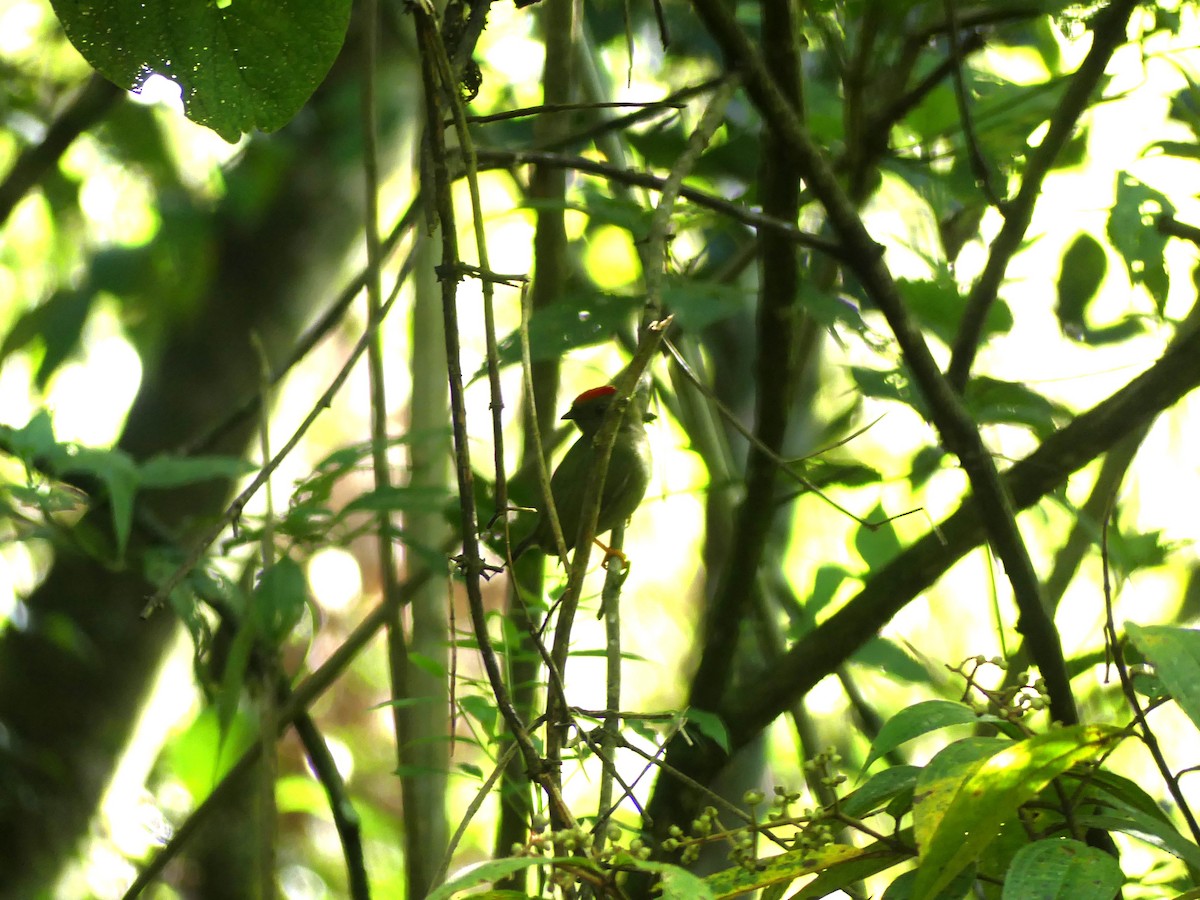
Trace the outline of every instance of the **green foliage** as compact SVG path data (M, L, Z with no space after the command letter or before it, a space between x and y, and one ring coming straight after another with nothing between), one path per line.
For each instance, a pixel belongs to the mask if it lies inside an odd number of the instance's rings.
M81 546L108 562L122 563L134 524L136 498L139 491L173 488L214 480L229 480L250 471L250 464L238 458L211 456L182 457L157 456L138 464L131 456L118 448L103 450L59 442L55 437L49 413L42 409L22 427L0 426L0 449L16 458L24 465L28 477L24 484L2 484L0 489L9 493L20 502L35 506L45 517L52 518L53 513L79 505L81 491L89 495L93 505L107 506L112 526L112 543L93 535Z
M1159 625L1141 626L1131 622L1125 626L1130 638L1149 661L1154 665L1157 676L1195 726L1200 730L1200 632L1194 629Z
M1200 727L1200 646L1165 601L1163 620L1125 626L1127 637L1067 633L1101 598L1097 545L1118 585L1143 572L1183 590L1182 549L1196 536L1146 502L1163 458L1177 487L1189 465L1150 445L1132 479L1107 471L1124 437L1171 413L1155 396L1118 406L1119 416L1084 411L1119 396L1109 379L1166 371L1164 347L1188 337L1174 309L1194 300L1190 175L1200 134L1195 45L1184 11L1159 4L579 4L571 29L553 26L558 5L533 12L496 6L476 57L484 82L470 110L488 117L567 88L571 106L629 84L626 94L675 101L620 109L589 103L469 124L473 145L493 158L479 201L497 271L528 255L500 243L496 222L536 223L531 273L555 287L527 325L532 361L561 391L626 364L642 318L673 315L668 334L701 383L656 354L649 368L666 451L652 513L635 516L625 545L635 563L620 592L622 648L611 633L564 640L566 657L545 663L570 624L566 609L600 591L595 581L573 595L562 580L501 596L499 568L451 550L440 526L481 521L501 480L489 452L532 471L530 438L510 418L494 433L485 410L514 410L520 332L486 334L486 317L445 281L433 302L454 334L451 386L472 372L462 410L416 433L394 409L327 413L301 476L271 517L236 508L231 531L198 548L218 513L182 514L167 529L150 512L206 482L232 483L257 467L233 456L173 454L155 435L208 427L256 388L204 384L203 423L146 422L146 403L197 357L243 340L205 329L206 313L244 329L229 286L246 284L247 257L280 247L261 294L294 297L356 257L358 181L340 163L373 170L419 146L422 166L383 171L382 210L419 183L426 224L441 227L441 265L472 258L463 222L438 221L447 206L467 210L456 179L471 155L457 146L431 153L458 93L426 82L469 10L451 4L444 21L424 20L430 4L399 4L385 19L374 97L401 97L377 122L359 122L357 38L333 67L347 34L349 0L53 0L65 36L102 75L138 90L153 73L182 87L187 114L230 142L249 132L281 129L331 73L327 107L304 112L285 135L251 135L233 156L181 142L166 113L126 102L81 123L61 117L80 65L56 31L44 63L6 39L1 157L17 161L1 185L0 293L10 300L0 346L5 377L28 372L25 426L0 426L4 550L37 582L47 567L83 550L104 574L172 584L167 607L187 627L205 707L182 723L146 786L160 805L175 784L196 804L297 697L355 773L351 791L320 770L321 791L292 752L279 753L280 833L263 833L282 857L342 896L345 880L311 815L335 820L347 871L363 836L375 894L448 899L489 885L488 897L546 894L585 882L600 897L1106 898L1156 887L1192 895L1200 854L1171 760L1154 773L1121 743L1152 740L1160 724L1133 705L1176 705L1184 714L1159 743L1176 753ZM119 333L141 356L144 391L128 441L107 448L60 440L45 409L95 333ZM374 862L401 847L416 869L447 849L415 846L443 808L472 816L488 797L436 792L450 773L471 790L494 790L502 823L520 830L467 874L438 872L431 887ZM90 670L104 651L87 615L77 619L34 596L2 601L13 633ZM541 41L552 66L566 52L553 41L570 36L585 84L534 84L515 60ZM787 94L781 57L800 49L799 96L777 105L726 41L738 31ZM304 618L318 582L317 557L354 569L364 594ZM740 804L706 794L721 769L760 783L746 760L763 756L782 781L772 800L751 789ZM766 492L748 478L756 456L726 414L771 443L806 484L771 471ZM428 348L388 321L381 340L388 388ZM12 762L71 785L78 775L25 734L11 740ZM613 697L591 682L605 658L625 666L620 710L577 709L578 695ZM1099 151L1115 132L1107 117L1155 109L1115 164ZM363 322L338 310L318 324L330 359L360 336ZM652 226L661 196L653 179L683 174L664 247ZM1130 839L1154 859L1151 876L1106 852L1104 833ZM1018 582L1012 542L1035 575L1067 573L1053 598ZM705 136L696 123L735 66L740 81ZM270 389L287 417L314 392L302 377ZM1161 389L1176 399L1195 387L1194 353ZM498 844L472 823L456 864ZM515 291L497 287L496 321L521 321ZM312 309L271 309L284 341L302 343L278 323L313 320ZM315 198L336 197L354 232L315 212ZM1031 475L1016 457L1041 447L1055 457ZM86 749L99 767L124 722ZM376 159L358 160L367 129L384 140ZM1101 664L1118 666L1123 693L1092 675ZM374 481L376 451L389 451L394 478ZM443 463L453 434L456 487L427 458ZM385 709L397 733L383 737L366 710ZM0 686L37 704L43 683ZM797 13L793 36L772 30L783 10ZM1068 646L1060 694L1045 687ZM137 235L125 230L128 197L137 195ZM385 622L388 654L364 647ZM1054 724L1051 699L1082 715ZM23 187L19 175L41 159L47 170ZM413 103L410 84L431 92L429 109ZM28 813L30 834L59 828ZM729 27L713 27L721 9L737 12ZM618 231L612 260L596 251Z
M207 126L231 142L255 128L271 132L288 123L325 77L343 43L349 19L350 0L335 0L315 4L300 0L231 0L177 4L164 0L118 0L101 4L88 0L54 0L54 9L73 44L92 65L120 87L139 91L151 74L159 74L180 85L188 118Z

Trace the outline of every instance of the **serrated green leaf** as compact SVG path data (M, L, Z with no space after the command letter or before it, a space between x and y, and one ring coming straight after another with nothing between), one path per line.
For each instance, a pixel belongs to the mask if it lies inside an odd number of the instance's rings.
M213 2L178 3L167 0L51 0L67 37L89 63L120 87L136 91L155 73L181 85L186 115L232 142L255 128L270 132L288 123L325 77L342 45L349 20L350 0L238 0L223 7Z
M67 460L67 451L55 438L51 417L46 410L42 409L36 412L23 427L17 428L6 426L0 427L0 437L6 451L31 466L37 463L55 472L60 472L62 463Z

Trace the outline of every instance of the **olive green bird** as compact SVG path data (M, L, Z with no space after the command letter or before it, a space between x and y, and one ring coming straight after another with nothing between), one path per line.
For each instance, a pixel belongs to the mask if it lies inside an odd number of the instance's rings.
M613 386L606 385L586 391L578 396L561 419L574 421L582 433L569 449L551 476L550 487L567 551L572 550L578 534L583 496L596 454L594 440L617 393ZM651 476L651 455L644 424L652 416L643 416L635 403L631 401L617 431L601 496L596 532L597 537L610 531L630 517L643 498ZM549 515L543 510L532 532L514 548L512 559L516 560L529 548L536 546L546 553L557 556L558 552Z

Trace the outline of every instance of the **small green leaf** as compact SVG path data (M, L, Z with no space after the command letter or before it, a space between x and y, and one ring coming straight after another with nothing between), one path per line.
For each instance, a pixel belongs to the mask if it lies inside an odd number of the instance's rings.
M1062 332L1074 340L1085 340L1088 330L1087 319L1087 309L1098 293L1107 271L1107 256L1101 244L1087 232L1081 232L1064 252L1057 284L1057 299L1055 309Z
M444 666L437 661L423 654L413 651L409 651L408 658L410 664L430 675L436 678L444 678L447 673Z
M872 776L860 787L856 789L841 800L841 808L848 816L863 819L875 812L894 797L906 791L911 792L915 786L921 769L915 766L905 765L898 765L883 770Z
M455 765L460 771L469 776L479 779L483 778L484 774L481 768L475 764L464 762L460 762Z
M727 729L720 717L713 713L693 707L690 707L686 712L687 725L693 727L703 735L716 743L723 750L728 753L730 749L730 743Z
M487 698L474 694L468 694L459 698L458 702L460 707L469 715L477 721L489 739L495 739L499 717L497 707Z
M1085 828L1095 828L1127 834L1177 858L1194 870L1200 870L1200 848L1185 837L1170 823L1136 810L1127 808L1111 814L1085 814L1077 817L1078 826Z
M872 527L861 524L855 531L854 542L855 548L869 571L875 571L897 556L902 548L900 540L892 524L881 506L877 505L866 517L868 522L877 523Z
M441 511L448 495L445 489L440 487L429 487L396 485L377 488L361 494L345 506L341 515L353 512L437 512Z
M29 465L39 464L53 472L59 472L62 464L67 458L67 450L55 440L51 417L45 408L37 411L23 427L0 426L0 438L6 451Z
M40 390L44 390L50 378L66 359L79 348L80 338L94 299L94 292L89 290L59 290L43 303L25 312L9 330L0 348L0 360L36 339L41 344L42 356L35 378L35 384Z
M80 448L62 463L62 472L67 473L81 473L92 476L104 486L111 511L118 558L123 559L125 549L132 526L134 496L139 486L139 477L136 465L130 456L120 449L100 450Z
M1064 409L1022 383L1005 381L984 376L976 376L969 381L964 396L964 401L975 420L981 424L996 423L1023 425L1029 427L1038 437L1045 437L1057 430L1060 420L1068 419L1069 413Z
M264 571L251 599L250 614L255 627L264 638L274 644L282 642L296 625L304 611L307 599L307 583L303 570L295 561L285 556L277 560Z
M946 269L941 269L933 280L918 281L902 280L897 283L906 305L924 329L937 336L943 343L950 345L954 342L962 317L965 301L961 295L953 275ZM998 301L990 306L984 322L983 338L1008 332L1013 326L1013 315L1005 303Z
M998 718L988 715L979 716L969 707L962 703L948 700L929 700L917 703L900 711L885 723L872 743L870 752L862 768L863 773L876 760L914 738L954 725L977 725L983 722L998 722Z
M896 401L912 408L924 418L929 419L928 407L920 393L912 384L906 369L902 366L892 370L880 370L857 366L850 366L850 372L858 387L866 396Z
M891 640L877 635L866 643L852 656L853 662L873 668L893 678L900 679L913 683L931 684L932 680L928 671L904 649Z
M641 298L597 292L582 292L564 296L555 303L537 310L530 319L529 327L530 354L533 362L560 358L570 350L607 341L620 329L629 323L642 304ZM500 366L516 364L521 360L520 332L514 331L503 338L499 344ZM482 367L471 377L472 383L486 374L486 368Z
M1168 237L1153 227L1153 220L1160 215L1174 216L1175 209L1166 196L1142 183L1127 172L1120 172L1117 177L1116 200L1111 210L1106 232L1113 246L1124 259L1131 284L1144 286L1154 300L1158 314L1162 314L1167 297L1168 277L1165 266L1165 249Z

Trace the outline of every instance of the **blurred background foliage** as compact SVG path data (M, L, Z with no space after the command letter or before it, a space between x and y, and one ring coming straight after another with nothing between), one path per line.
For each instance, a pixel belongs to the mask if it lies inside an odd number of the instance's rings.
M522 559L520 598L505 577L447 561L463 547L451 420L466 428L488 565L503 564L505 520L518 540L534 517L496 509L496 434L517 506L538 506L526 383L548 447L571 396L616 377L638 344L648 297L676 351L650 361L653 484L623 538L632 566L620 590L620 647L593 617L605 577L593 562L573 632L565 699L578 710L610 710L610 660L621 660L624 728L608 775L586 747L567 746L559 778L568 807L593 824L612 771L634 787L611 816L624 832L661 840L709 803L673 775L646 775L646 751L739 804L746 789L805 791L805 807L831 801L813 768L924 765L942 745L929 718L881 752L880 727L920 701L961 699L965 658L1003 659L989 684L1035 684L1045 665L988 537L997 523L967 501L978 460L945 437L945 400L930 394L864 254L773 119L765 123L752 72L687 170L663 258L655 258L653 207L738 55L708 2L452 4L439 33L478 91L467 104L489 262L478 258L465 180L453 192L463 259L502 275L492 300L470 276L456 287L465 420L447 398L444 258L421 66L429 47L413 29L427 5L345 3L277 20L254 0L203 5L170 25L188 46L105 38L80 4L0 0L0 499L0 897L244 897L423 896L441 880L451 833L510 745L503 711L483 668L466 581L479 590L517 714L532 723L552 695L532 634L567 583L562 568ZM1009 480L1021 532L1081 721L1126 726L1132 718L1107 665L1101 547L1109 556L1115 623L1192 626L1197 618L1193 362L1155 367L1189 332L1196 297L1200 28L1194 3L764 2L735 4L736 15L874 242L907 321L928 347L997 470L1045 450ZM563 824L514 760L446 858L450 874L528 843L530 824ZM1195 857L1117 836L1128 896L1174 896L1193 884ZM315 409L320 415L194 566L180 568L255 474ZM1145 749L1127 740L1107 765L1166 805L1159 829L1184 827ZM902 855L833 884L851 896L909 896ZM1152 720L1175 770L1194 765L1195 727L1170 703ZM353 355L372 318L361 292L378 271L387 300L374 365ZM1153 369L1164 384L1098 421L1081 416ZM117 4L102 28L141 34L153 4ZM374 59L373 127L364 130L364 62ZM251 749L282 717L296 722L267 753ZM369 254L362 222L377 212L382 252ZM337 784L358 820L336 816L326 795ZM142 618L148 600L172 581L165 606ZM785 461L755 452L734 419ZM220 15L246 15L242 30L216 28ZM497 386L504 400L499 433L490 427ZM532 365L521 364L522 302ZM279 53L308 33L307 54ZM344 366L345 386L321 399ZM648 295L646 267L664 276Z

